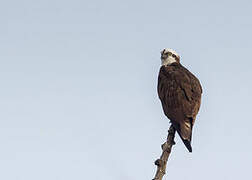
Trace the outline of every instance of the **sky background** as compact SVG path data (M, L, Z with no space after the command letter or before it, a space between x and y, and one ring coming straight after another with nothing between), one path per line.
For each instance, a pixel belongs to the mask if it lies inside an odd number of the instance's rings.
M175 49L181 57L181 63L199 78L203 88L202 105L193 130L193 153L188 153L178 136L167 166L168 171L164 178L180 180L224 180L251 179L252 152L251 131L252 123L251 119L252 83L251 60L252 43L252 20L251 1L168 1L126 0L128 1L45 0L41 1L21 0L0 1L0 147L0 180L81 180L85 179L100 180L126 180L153 179L157 167L153 163L161 154L160 146L166 139L169 122L164 115L157 93L157 78L160 65L160 51L167 47Z

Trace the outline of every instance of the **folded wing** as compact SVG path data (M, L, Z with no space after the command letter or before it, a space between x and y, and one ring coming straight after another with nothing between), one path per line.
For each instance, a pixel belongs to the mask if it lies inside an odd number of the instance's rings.
M176 63L169 66L161 66L158 79L158 94L162 104L163 109L165 114L171 121L190 153L192 150L191 146L192 130L196 117L200 107L202 90L199 80L189 71L180 64Z

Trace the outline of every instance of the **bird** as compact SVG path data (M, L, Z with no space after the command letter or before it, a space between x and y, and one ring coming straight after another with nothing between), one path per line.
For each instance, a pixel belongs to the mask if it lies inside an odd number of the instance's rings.
M168 118L185 145L189 152L192 152L191 139L192 141L192 131L195 120L200 108L201 103L202 87L198 78L187 69L180 63L180 57L176 51L170 48L166 48L161 51L161 66L159 72L157 89L159 98L161 102L164 113Z

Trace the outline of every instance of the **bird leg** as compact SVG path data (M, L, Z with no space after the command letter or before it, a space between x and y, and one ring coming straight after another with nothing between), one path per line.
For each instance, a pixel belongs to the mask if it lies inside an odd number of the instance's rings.
M163 151L161 157L155 161L155 165L157 165L157 169L155 177L151 180L162 180L163 177L166 172L166 166L169 156L171 152L172 146L175 144L174 139L176 130L175 129L173 125L171 125L168 131L168 134L166 142L161 146Z

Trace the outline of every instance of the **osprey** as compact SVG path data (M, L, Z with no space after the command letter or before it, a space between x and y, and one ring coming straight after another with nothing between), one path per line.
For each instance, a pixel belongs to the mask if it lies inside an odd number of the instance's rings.
M192 129L195 122L196 116L199 110L201 101L202 88L200 83L198 79L188 70L180 64L180 57L174 50L170 49L164 49L161 53L161 57L162 65L159 72L158 81L158 95L161 101L164 113L170 120L172 124L175 128L189 152L192 152L191 142L192 136Z

